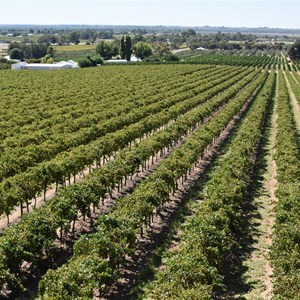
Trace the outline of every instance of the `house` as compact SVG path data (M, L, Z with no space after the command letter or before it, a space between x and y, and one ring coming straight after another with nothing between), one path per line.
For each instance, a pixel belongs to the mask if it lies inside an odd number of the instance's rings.
M14 64L12 64L12 69L17 70L23 69L30 70L42 70L59 69L63 69L78 68L78 64L76 62L69 60L71 61L63 61L56 63L52 64L42 63L31 63L21 62Z
M110 59L112 60L107 60L103 62L105 63L125 63L129 62L125 59ZM142 60L141 59L136 57L137 56L132 55L130 59L130 62L142 62Z

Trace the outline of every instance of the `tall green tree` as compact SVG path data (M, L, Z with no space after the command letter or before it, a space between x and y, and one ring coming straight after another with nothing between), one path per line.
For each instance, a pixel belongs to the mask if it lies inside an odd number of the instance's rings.
M127 61L130 61L131 56L132 52L132 46L131 39L129 35L127 35L125 39L125 57Z
M120 50L120 54L122 59L125 59L126 53L125 44L125 40L124 36L122 36L121 41Z

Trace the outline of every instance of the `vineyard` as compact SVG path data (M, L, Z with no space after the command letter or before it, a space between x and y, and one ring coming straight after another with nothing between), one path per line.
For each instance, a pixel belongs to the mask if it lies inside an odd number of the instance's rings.
M297 65L291 64L283 57L252 56L243 57L203 55L178 64L110 66L96 68L52 71L1 71L0 120L0 299L228 299L233 296L249 297L250 291L259 289L248 282L258 281L263 286L260 299L298 299L300 295L299 205L300 175L299 133L300 129L300 78ZM255 231L267 248L257 260L262 260L263 275L255 277L241 270L255 266L251 248L257 248ZM257 200L266 195L273 202L262 212ZM254 224L263 222L268 221L266 232L261 232ZM251 216L267 213L255 223ZM238 290L236 282L245 288Z

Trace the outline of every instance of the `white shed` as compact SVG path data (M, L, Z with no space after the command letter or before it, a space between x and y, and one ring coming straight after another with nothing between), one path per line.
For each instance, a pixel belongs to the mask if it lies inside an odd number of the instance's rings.
M76 62L72 61L63 61L56 63L52 64L42 63L31 63L31 64L24 62L17 63L12 65L12 69L17 70L23 69L32 70L42 70L59 69L63 69L78 68L78 64Z
M112 60L107 60L103 62L105 63L125 63L129 62L125 59L110 59ZM132 55L130 59L130 62L139 62L143 61L141 59L136 57L137 56Z

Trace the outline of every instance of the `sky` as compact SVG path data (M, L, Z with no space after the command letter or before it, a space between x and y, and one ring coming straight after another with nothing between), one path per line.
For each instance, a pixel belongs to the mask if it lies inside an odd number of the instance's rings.
M125 0L113 0L109 1L105 0L27 0L0 0L0 24L76 24L99 25L164 25L193 26L203 26L248 27L263 27L300 29L300 0L256 0L252 1L246 0L237 0L233 1L221 0L217 1L213 0L209 1L205 0L189 0L185 1L181 0L144 0L129 1Z

